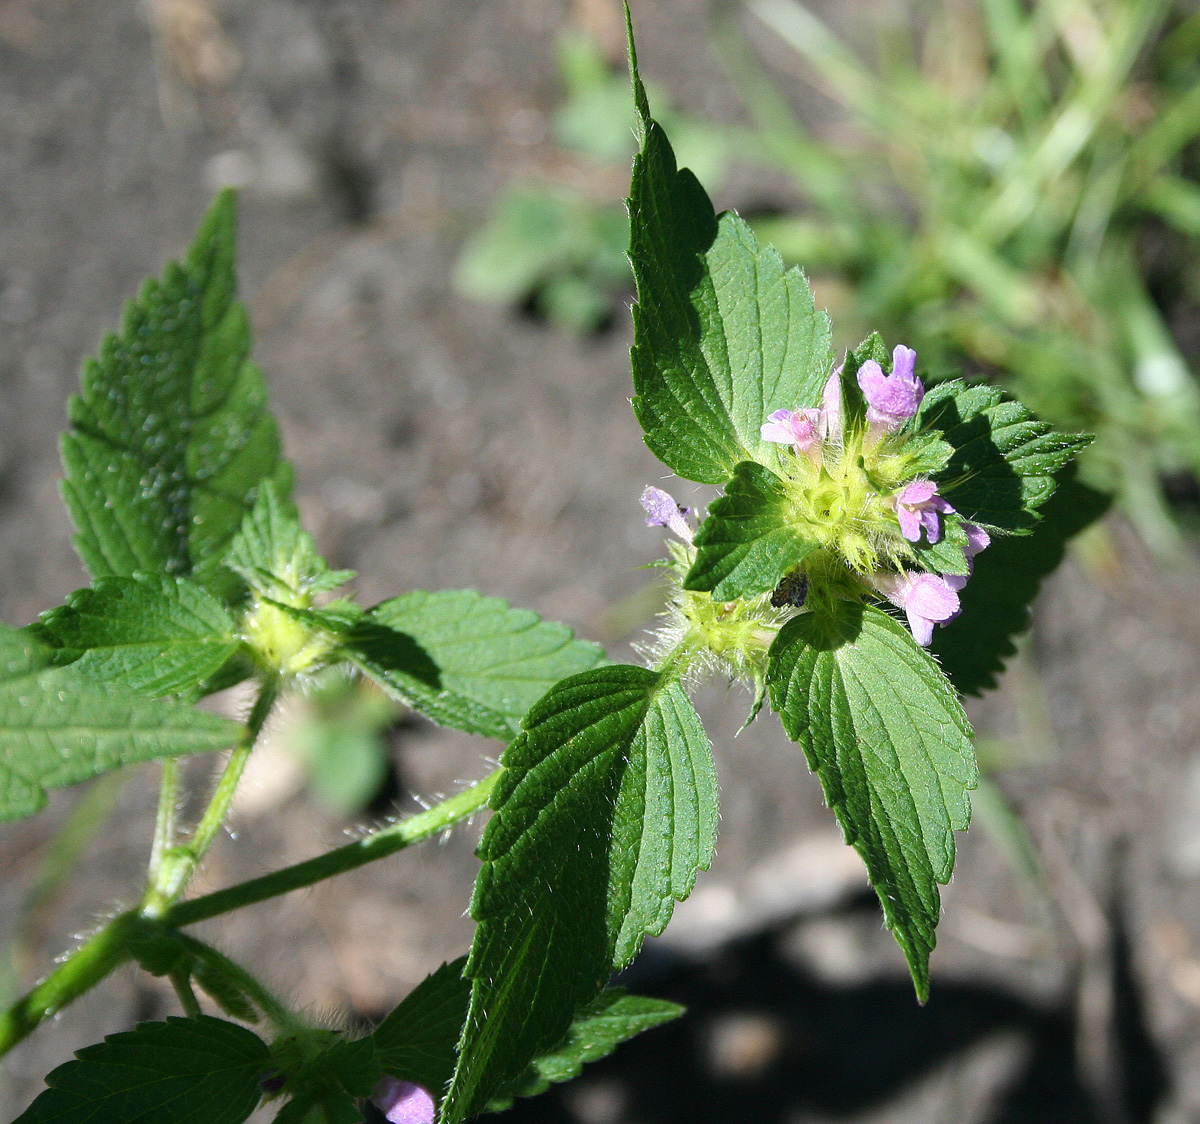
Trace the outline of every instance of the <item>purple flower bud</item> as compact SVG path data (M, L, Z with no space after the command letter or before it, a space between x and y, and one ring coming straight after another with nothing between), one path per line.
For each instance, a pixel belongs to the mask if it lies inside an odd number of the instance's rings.
M820 411L816 409L799 409L794 411L778 410L769 415L768 421L761 426L761 436L763 440L774 443L793 445L798 452L806 454L821 441L818 431Z
M914 638L920 645L927 646L931 643L934 623L945 624L957 617L961 611L957 590L946 577L930 573L905 571L900 573L880 572L869 578L870 584L896 606L904 610Z
M973 560L976 555L990 545L991 540L989 535L983 528L971 523L963 522L963 528L967 537L967 542L964 548L964 552L968 566L968 575L944 575L945 580L949 586L957 592L962 590L973 572Z
M990 536L983 528L968 522L963 522L963 529L967 537L967 543L964 549L968 562L976 555L989 546L991 541Z
M818 417L818 427L822 440L839 442L842 434L842 398L841 375L844 364L838 366L830 375L823 389L821 404Z
M923 383L914 374L916 352L900 344L893 351L893 373L886 376L877 361L868 360L862 364L857 373L858 383L867 401L867 421L886 430L894 430L916 414L924 395Z
M930 545L938 542L941 535L941 527L938 513L954 512L954 508L937 493L935 483L925 479L916 479L906 484L894 498L894 504L901 531L905 539L911 542L919 542L923 527Z
M383 1113L389 1124L433 1124L436 1113L435 1103L429 1092L414 1083L387 1076L379 1081L372 1094L371 1100Z
M659 488L647 485L643 491L640 502L647 515L646 526L665 526L680 539L688 543L692 543L694 532L685 517L690 509L680 506L670 494Z

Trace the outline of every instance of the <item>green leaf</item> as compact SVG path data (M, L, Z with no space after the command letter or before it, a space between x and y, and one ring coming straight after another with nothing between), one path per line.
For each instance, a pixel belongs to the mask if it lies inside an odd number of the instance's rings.
M467 960L465 956L442 966L420 983L383 1021L372 1035L377 1061L385 1074L421 1085L436 1099L440 1098L454 1071L457 1047L467 1013L471 984L462 974Z
M243 727L224 718L168 701L155 701L116 687L99 685L72 667L50 668L51 653L30 635L0 625L0 822L29 815L45 804L45 789L71 785L126 764L166 757L226 748L238 739Z
M468 591L415 591L375 606L343 636L346 657L402 701L435 722L485 736L509 740L520 728L520 721L531 705L559 680L592 667L604 657L601 648L575 639L564 625L544 621L531 611L510 608L507 602Z
M891 374L893 365L892 356L888 351L880 333L873 332L855 348L848 353L842 366L840 379L842 392L843 412L843 423L848 427L865 423L867 404L857 380L858 371L865 362L872 360L879 364L885 373Z
M265 480L259 490L252 509L247 513L231 543L224 560L226 565L244 579L251 588L269 597L287 600L299 597L310 599L312 595L334 589L355 577L353 570L331 571L325 561L317 552L310 535L302 529L294 504L280 496L273 482Z
M941 534L937 543L930 544L924 535L917 543L911 544L918 564L924 571L950 575L967 575L972 571L966 556L967 539L962 517L956 513L942 513L941 518Z
M960 694L978 695L995 686L999 674L1016 649L1015 638L1028 629L1031 619L1029 607L1040 589L1042 580L1061 564L1068 540L1104 514L1111 498L1077 481L1071 465L1058 475L1059 486L1041 510L1042 518L1028 537L996 537L987 549L975 557L973 575L960 595L961 615L944 628L936 629L930 650Z
M790 515L791 505L782 480L767 468L752 462L741 462L723 494L710 505L709 514L694 537L698 555L684 582L685 589L711 591L715 600L726 601L771 592L818 544L800 536Z
M233 193L226 191L216 197L183 263L169 263L160 281L147 280L136 300L127 305L120 335L104 337L98 358L84 362L80 392L69 405L70 430L63 435L64 498L77 530L75 546L94 577L160 571L203 578L217 566L262 480L272 478L286 491L292 470L281 458L276 424L268 411L261 372L249 360L250 336L243 305L237 300L234 267L235 214Z
M717 806L715 773L706 734L679 683L633 666L608 666L579 674L556 685L524 718L525 732L508 746L502 758L504 770L491 799L494 812L478 849L482 864L470 910L478 925L466 971L472 982L471 1002L456 1071L443 1110L443 1121L454 1124L477 1112L523 1074L533 1058L562 1040L579 1008L597 998L612 970L630 962L645 935L663 932L674 904L690 893L698 870L708 867L714 846Z
M134 577L97 578L92 588L74 592L63 605L42 615L34 631L54 647L54 662L60 666L69 664L82 676L153 697L196 691L221 669L240 647L234 622L218 599L187 579L160 574L140 574Z
M104 1042L76 1052L76 1059L58 1067L45 1078L48 1086L14 1124L173 1124L240 1124L252 1114L261 1096L260 1080L271 1067L269 1048L254 1033L238 1025L208 1016L193 1018L170 1017L166 1022L143 1022L135 1030L108 1036Z
M730 478L741 460L774 461L777 451L761 439L760 428L772 411L816 405L833 360L828 317L815 311L811 291L800 269L785 270L779 254L771 246L760 246L750 226L729 211L717 218L702 186L688 170L677 170L674 153L660 125L652 119L640 79L630 30L630 63L642 144L634 160L630 199L630 252L638 298L633 310L634 342L631 354L635 395L632 404L651 450L679 476L716 485Z
M771 703L789 736L801 745L849 842L860 852L882 904L887 925L905 953L919 998L924 1002L929 991L928 962L941 906L938 885L947 883L954 863L954 831L967 828L970 816L969 792L977 778L968 722L954 692L936 664L901 624L880 610L843 602L835 619L808 612L786 623L770 649L768 676Z
M986 385L967 386L959 379L934 386L925 396L916 420L919 427L937 430L954 451L947 465L936 474L940 492L964 518L992 530L1027 534L1037 523L1037 510L1050 498L1055 486L1054 475L1093 440L1089 435L1058 433L1018 402L1006 400L999 389Z
M511 1107L515 1099L541 1095L553 1085L566 1082L579 1076L584 1065L603 1058L632 1037L680 1017L686 1010L680 1005L664 1000L627 994L623 989L606 989L598 999L578 1013L566 1037L556 1048L535 1058L521 1079L503 1095L489 1103L488 1111L499 1112Z

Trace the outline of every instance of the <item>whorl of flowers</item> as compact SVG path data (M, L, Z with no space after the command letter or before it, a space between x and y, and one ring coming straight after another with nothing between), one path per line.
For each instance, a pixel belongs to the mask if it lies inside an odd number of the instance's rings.
M874 360L863 361L855 375L865 406L852 418L843 399L841 367L828 376L819 406L776 410L760 428L763 441L783 447L773 468L784 482L788 498L786 517L802 538L818 546L771 596L716 606L708 594L674 590L665 645L690 628L705 632L705 646L721 648L721 618L746 636L730 634L724 655L732 673L743 671L728 651L747 651L746 635L769 638L782 619L805 604L816 609L824 599L876 595L903 610L918 644L930 644L934 625L946 625L961 612L959 594L967 581L974 556L991 543L986 530L962 519L922 469L908 442L925 392L915 372L916 352L898 345L889 374ZM641 498L648 524L668 527L680 541L672 546L672 569L682 576L695 558L694 531L685 509L663 490L648 486ZM969 573L942 573L922 560L927 550L948 538L948 517Z

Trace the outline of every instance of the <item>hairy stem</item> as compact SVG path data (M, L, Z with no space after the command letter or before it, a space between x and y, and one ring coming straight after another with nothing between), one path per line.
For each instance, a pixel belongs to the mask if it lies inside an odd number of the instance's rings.
M143 914L150 918L161 918L164 912L185 890L193 874L212 844L225 821L250 754L279 693L279 680L272 677L264 681L246 724L245 733L229 758L210 800L188 844L165 851L160 855L156 870L142 903Z
M177 758L165 758L162 762L161 785L149 869L148 882L152 885L158 883L165 853L175 844L176 817L179 795L179 763Z
M306 861L207 895L172 905L162 915L163 922L172 927L192 924L311 885L395 853L413 844L438 834L477 811L485 805L502 770L496 770L469 788L421 813L372 833L362 839Z
M50 975L4 1013L0 1013L0 1057L32 1032L38 1025L97 984L131 956L131 941L154 925L175 928L200 921L307 886L390 855L440 833L484 807L502 770L496 770L469 788L423 812L379 830L355 842L294 866L186 902L164 903L159 911L133 910L118 916L62 961ZM272 1021L289 1016L249 974L238 974L239 982L251 981L247 991Z
M96 985L116 968L130 958L131 939L142 929L143 921L137 911L129 911L114 918L61 962L54 971L0 1016L0 1057L29 1034L44 1020Z

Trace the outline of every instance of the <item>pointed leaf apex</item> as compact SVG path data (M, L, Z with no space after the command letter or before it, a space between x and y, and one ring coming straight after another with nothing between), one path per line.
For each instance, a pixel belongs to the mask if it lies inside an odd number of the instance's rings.
M628 56L634 102L638 115L638 132L639 142L643 142L652 120L645 88L639 75L631 12L627 1L624 6Z

